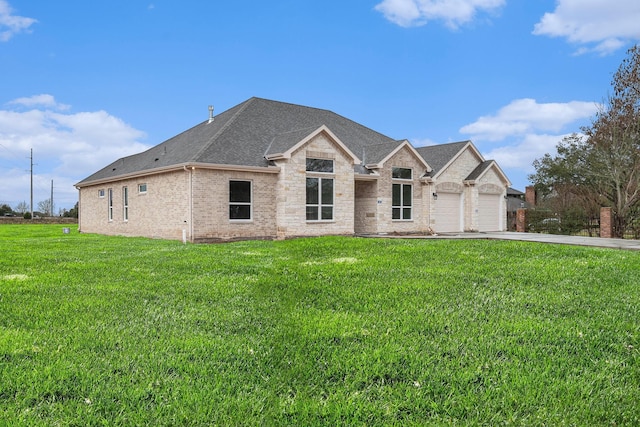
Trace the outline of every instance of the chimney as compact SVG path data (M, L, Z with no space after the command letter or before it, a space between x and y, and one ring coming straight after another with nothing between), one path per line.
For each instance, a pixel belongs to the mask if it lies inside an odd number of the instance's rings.
M208 109L209 111L209 117L208 122L209 124L213 122L214 120L213 113L214 109L213 105L209 105Z
M529 204L530 208L536 206L536 194L535 187L533 186L527 186L525 189L525 202Z

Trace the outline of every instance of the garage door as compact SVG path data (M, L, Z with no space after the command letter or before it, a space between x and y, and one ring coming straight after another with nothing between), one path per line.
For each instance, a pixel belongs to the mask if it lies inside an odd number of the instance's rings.
M439 233L448 232L458 232L462 231L462 201L461 194L455 193L438 193L438 197L435 202L435 218L434 231Z
M478 225L479 231L498 231L502 230L501 221L502 221L501 208L501 196L493 194L479 194L478 217Z

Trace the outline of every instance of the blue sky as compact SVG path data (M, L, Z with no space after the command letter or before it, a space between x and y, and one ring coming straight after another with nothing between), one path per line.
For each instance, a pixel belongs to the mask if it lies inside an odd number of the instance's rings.
M151 147L205 120L211 103L217 114L253 96L328 109L396 139L408 139L416 146L472 139L485 158L496 159L517 189L524 190L533 160L552 150L562 138L587 124L610 92L610 80L629 48L640 39L640 3L636 0L300 0L230 2L217 0L115 0L106 2L25 0L0 0L0 202L14 207L21 201L29 202L29 150L34 149L34 204L49 198L53 179L55 209L72 207L78 199L73 184L116 159Z

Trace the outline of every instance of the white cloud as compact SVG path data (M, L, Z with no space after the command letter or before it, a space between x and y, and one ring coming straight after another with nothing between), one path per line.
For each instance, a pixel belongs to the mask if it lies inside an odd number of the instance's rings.
M566 136L571 134L549 135L551 134L529 134L524 136L521 140L512 145L503 146L494 148L488 152L483 154L484 158L496 160L501 167L507 169L520 169L529 173L533 172L533 168L532 164L535 159L540 158L547 153L554 153L556 145Z
M508 105L500 109L496 115L480 117L476 122L466 125L460 129L460 133L473 135L473 139L496 141L515 136L541 132L561 132L564 127L579 120L583 120L592 116L598 111L598 104L591 102L573 101L565 103L538 103L533 99L526 98L515 100Z
M5 42L11 39L17 33L29 31L29 29L37 20L30 18L13 15L13 11L6 0L0 0L0 42Z
M132 127L121 119L113 116L104 111L69 113L61 111L60 106L51 95L39 95L35 97L23 98L7 103L7 105L27 106L31 103L39 107L56 107L57 111L44 108L35 108L24 112L10 109L0 109L0 192L3 200L14 202L29 199L29 187L19 183L27 181L29 165L29 151L33 148L35 181L49 181L53 179L57 182L56 186L61 193L72 200L77 200L77 192L72 185L92 173L118 158L145 150L150 147L140 141L146 137L143 132ZM39 200L49 198L42 196Z
M8 105L14 105L28 107L33 107L37 106L46 107L50 107L59 110L67 110L71 107L69 105L57 103L52 95L46 94L39 95L35 95L30 97L24 97L13 100L8 102Z
M557 0L557 5L554 12L545 14L535 26L533 34L554 37L564 37L571 43L582 45L578 50L577 54L593 51L603 54L608 54L620 48L630 41L640 40L640 3L636 0Z
M505 4L505 0L384 0L374 8L383 14L385 18L394 23L403 27L418 26L423 25L432 20L442 20L450 28L455 29L464 24L473 20L478 11L484 11L491 12L501 7Z

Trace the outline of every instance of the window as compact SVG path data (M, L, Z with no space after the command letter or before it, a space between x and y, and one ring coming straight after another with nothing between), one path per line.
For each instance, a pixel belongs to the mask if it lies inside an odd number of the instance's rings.
M412 220L412 185L403 183L392 183L392 220ZM412 169L406 168L394 167L392 170L392 178L400 180L412 180Z
M412 185L408 184L395 184L394 182L392 190L392 219L397 220L412 220Z
M252 185L251 181L241 181L231 180L229 183L229 220L251 220L252 204L251 205L252 193Z
M408 168L393 167L392 170L392 178L395 179L402 179L411 180L412 178L412 169Z
M334 179L324 176L307 176L306 181L306 221L328 221L333 220L334 188ZM329 159L306 158L306 171L311 173L332 174L334 171L334 161Z
M324 159L306 158L306 171L310 172L333 173L334 169L333 160L328 159Z
M147 192L147 184L145 183L143 184L139 184L138 186L138 190L139 194L143 194Z
M104 198L105 196L105 191L104 189L100 189L99 191L98 189L98 197L100 198Z
M108 191L108 220L111 221L113 220L113 191L110 187L107 191Z
M128 201L128 189L125 185L125 187L123 187L123 217L124 221L128 221L128 212L129 208Z
M329 178L306 177L306 217L307 221L333 220L334 179Z

